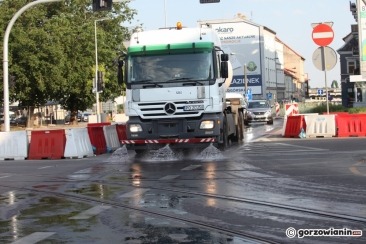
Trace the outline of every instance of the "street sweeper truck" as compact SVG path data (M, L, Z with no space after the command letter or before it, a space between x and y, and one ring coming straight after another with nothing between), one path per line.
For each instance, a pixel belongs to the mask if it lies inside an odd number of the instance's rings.
M157 149L168 144L173 149L204 148L212 144L223 149L227 148L231 141L242 139L243 113L236 101L226 101L226 91L232 79L232 70L228 55L222 51L219 37L212 28L184 28L179 21L176 27L147 31L136 32L131 37L129 46L120 66L119 78L126 85L126 100L124 106L125 112L129 119L126 123L126 140L120 141L129 149L134 150L138 153L152 149Z

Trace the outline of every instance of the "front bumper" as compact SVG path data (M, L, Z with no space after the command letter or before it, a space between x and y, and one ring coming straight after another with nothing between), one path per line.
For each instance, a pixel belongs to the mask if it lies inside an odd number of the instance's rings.
M121 144L126 145L127 148L132 150L141 149L158 149L165 145L169 144L171 148L201 148L206 147L210 144L212 143L216 144L217 140L216 138L189 138L185 139L160 139L138 140L121 140Z
M254 122L252 121L259 122L266 122L273 121L273 119L272 115L264 114L247 114L247 121L250 122Z
M126 124L126 133L127 139L120 142L126 145L127 148L132 150L141 149L155 149L168 144L174 148L183 148L202 147L207 146L211 143L217 144L219 139L221 130L222 118L221 114L204 114L203 116L191 118L192 117L182 118L177 118L153 120L143 120L138 117L130 117ZM213 128L205 129L200 128L201 121L213 121ZM141 130L134 132L129 131L130 125L136 126L137 124L141 129Z

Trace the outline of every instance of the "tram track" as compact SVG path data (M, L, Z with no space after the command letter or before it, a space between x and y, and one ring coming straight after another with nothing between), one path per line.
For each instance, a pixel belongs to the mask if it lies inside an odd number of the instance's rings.
M235 202L240 203L250 204L258 206L268 207L277 209L294 211L300 213L310 214L322 217L336 219L346 221L351 221L355 223L359 223L366 224L366 218L344 214L340 214L319 210L294 206L293 205L281 204L274 202L264 201L255 199L213 194L209 193L188 191L189 190L176 189L164 187L153 187L155 186L139 187L133 186L129 184L112 183L104 180L90 180L86 181L49 181L45 183L60 183L64 184L71 183L78 183L99 184L106 186L115 187L132 187L136 189L140 188L145 189L147 188L153 190L169 192L187 195L203 197ZM62 194L68 197L69 193L61 193L53 191L41 190L42 189L24 188L20 187L19 190L24 190L38 192L42 192ZM0 187L10 188L10 186L0 185ZM70 193L73 197L75 195Z
M196 192L178 189L169 188L165 187L147 186L147 188L160 191L164 191L203 197L231 201L259 206L268 207L285 210L295 211L301 213L305 213L335 219L350 221L357 223L361 223L366 224L366 218L365 218L343 214L339 214L308 208L302 208L295 206L277 203L273 202L263 201L255 199L221 195L214 194L202 192ZM59 183L63 184L74 183L72 184L78 183L101 184L108 186L129 187L140 188L130 184L112 183L109 181L103 179L103 177L111 176L109 174L115 172L115 170L108 170L103 172L100 172L97 174L94 173L92 177L90 177L95 179L77 180L53 180L41 182L44 184L51 183ZM211 178L179 179L179 181L197 180L234 180L238 177L219 177L217 178ZM157 179L146 179L139 177L138 179L141 183L145 181L148 182L162 182ZM130 181L134 178L130 176L135 174L132 172L125 171L124 174L129 177ZM277 178L272 176L266 177L258 177L261 178ZM9 187L4 185L0 185L0 187ZM30 188L25 188L28 190L33 190ZM239 172L236 169L235 172Z
M223 234L230 235L237 237L242 238L253 241L257 243L270 244L276 244L281 243L274 241L270 240L248 233L214 225L200 221L190 219L176 216L171 214L154 211L136 207L130 205L124 204L114 201L104 199L102 200L97 198L79 194L71 193L67 193L63 192L40 189L35 189L27 187L16 187L12 186L0 185L0 187L8 188L40 194L44 194L71 199L87 203L99 204L108 205L114 207L126 209L152 215L190 224L199 227L203 227L209 230L218 232Z
M359 223L366 224L366 218L361 217L342 214L338 214L314 209L306 208L302 208L294 206L265 201L262 201L254 199L237 197L222 195L211 194L209 193L195 192L184 190L168 188L156 187L150 187L150 186L146 188L160 191L164 191L190 195L192 196L196 196L213 198L222 200L233 201L240 203L253 204L253 205L269 207L278 209L295 211L301 213L305 213L330 218L355 222L355 223ZM108 183L99 181L94 183L112 186L127 186L131 187L131 185Z

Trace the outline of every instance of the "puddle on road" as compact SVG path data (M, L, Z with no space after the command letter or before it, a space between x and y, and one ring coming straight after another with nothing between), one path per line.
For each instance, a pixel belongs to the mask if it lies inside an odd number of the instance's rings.
M17 203L18 201L29 198L29 197L33 197L36 195L33 193L26 193L18 191L8 191L10 192L6 192L1 195L0 196L0 206L3 205L13 205Z
M31 203L29 207L20 209L17 214L4 221L0 221L0 243L10 243L17 240L22 237L29 235L40 230L45 231L62 227L64 231L68 228L67 232L84 231L89 230L91 225L90 223L79 225L76 221L68 219L69 218L86 209L90 208L89 204L78 202L72 202L65 198L52 196L44 196L35 203ZM63 241L51 239L54 237L47 239L47 243L65 243L65 240L63 236Z
M86 196L95 197L100 198L98 199L111 200L115 194L125 189L123 187L115 186L114 187L101 184L89 184L91 185L80 186L76 188L69 190L68 191L68 192L72 192L77 194L81 194Z
M146 216L141 218L136 218L136 215L135 218L131 224L131 227L138 230L144 234L137 236L132 236L124 238L127 243L135 241L139 241L139 243L211 243L215 244L222 243L237 243L233 242L235 238L231 236L206 230L186 226L186 224L178 223L174 221L165 221L151 217ZM154 223L165 223L165 225L161 225L149 224ZM144 222L134 222L134 220L141 220L142 218Z

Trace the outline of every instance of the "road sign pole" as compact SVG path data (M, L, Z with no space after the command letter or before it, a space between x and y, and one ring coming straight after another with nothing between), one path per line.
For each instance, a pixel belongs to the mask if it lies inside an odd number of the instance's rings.
M247 84L247 66L248 65L244 64L244 84L245 88L244 86L245 92L244 93L246 98L247 95L247 91L248 91L247 87L248 89Z
M333 22L328 22L330 23L322 23L315 25L313 25L312 38L315 43L320 46L321 46L322 68L324 70L325 80L326 96L327 114L329 114L329 104L328 96L327 75L327 68L328 70L326 56L326 50L325 50L329 44L333 41L334 37L334 32L332 28ZM313 59L314 61L314 56Z
M326 101L327 113L329 116L329 105L328 94L327 77L327 68L326 64L327 66L326 55L325 48L323 45L321 48L322 52L323 62L324 71L325 81L326 97Z

